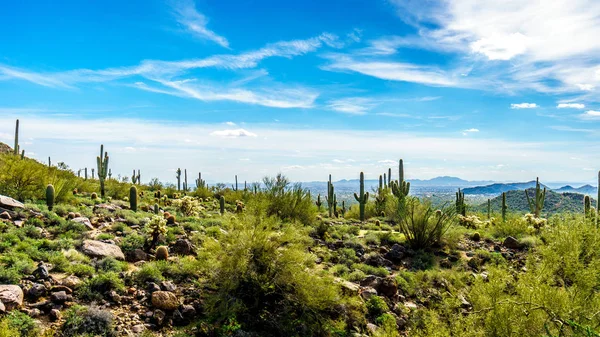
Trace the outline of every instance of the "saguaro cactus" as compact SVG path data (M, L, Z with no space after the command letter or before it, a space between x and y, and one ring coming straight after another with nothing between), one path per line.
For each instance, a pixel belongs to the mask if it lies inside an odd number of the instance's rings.
M95 179L95 169L93 168L91 168L91 174L92 180Z
M388 178L387 176L388 180L387 185L390 186L391 184L391 168L388 168Z
M205 188L205 181L201 179L201 174L199 171L198 178L197 180L196 178L196 187L199 188Z
M48 160L48 167L51 167L52 165L51 161L51 157L49 155ZM93 168L92 170L92 176L93 174Z
M328 209L329 217L333 217L333 205L334 191L334 187L331 180L331 175L330 173L327 188L327 193L326 200L328 205Z
M488 199L487 204L487 219L490 220L491 218L491 201L492 200Z
M132 185L130 188L129 199L130 205L130 209L135 212L136 210L137 212L137 200L138 196L137 189L135 185Z
M84 170L84 179L87 180L88 178L88 173L87 166Z
M365 220L365 207L369 197L369 193L368 192L364 192L364 174L362 171L360 174L360 194L354 193L354 195L355 199L359 202L359 206L360 220L363 221Z
M537 218L539 217L544 205L546 192L546 187L542 190L539 182L539 178L536 178L536 183L535 194L533 197L533 201L530 197L527 190L524 191L530 208L531 213L534 214L534 217Z
M180 191L181 189L181 170L179 167L176 172L177 182L177 190Z
M315 203L318 208L319 213L321 211L322 201L321 203L321 198L320 194L318 194L317 201Z
M600 223L600 219L599 221L600 215L600 170L598 173L597 198L596 201L596 213L597 211L596 218L596 227L597 225L597 228Z
M235 191L239 190L238 189L238 178L236 174L235 177L235 185L232 185L232 189Z
M48 184L46 188L46 204L48 208L51 211L53 209L55 198L55 190L52 184Z
M15 133L14 144L14 148L13 150L15 155L18 155L19 153L19 121L17 118L16 122Z
M464 192L461 192L460 188L459 188L457 193L456 191L456 200L455 205L456 203L456 209L457 213L463 215L461 216L466 216L466 206L464 200Z
M508 207L506 203L506 194L504 191L502 194L502 207L501 205L502 219L504 223L506 220L506 212Z
M222 216L225 212L225 201L224 196L220 196L220 201L219 199L220 205L220 212Z
M140 171L138 168L137 176L135 169L133 169L132 176L132 183L135 184L141 184L140 177Z
M405 181L404 178L403 161L401 158L399 161L399 178L396 182L392 182L391 184L392 190L393 195L394 195L399 199L403 200L406 196L408 196L410 189L410 183Z
M591 200L589 196L585 194L584 199L584 215L586 218L592 216L591 211Z
M97 157L97 164L99 183L100 181L101 197L104 198L105 196L105 180L108 174L108 168L109 158L107 154L108 153L104 151L103 145L101 145L100 150L100 156Z
M346 209L345 202L343 199L342 204L341 212L343 218L345 215Z
M184 179L183 188L184 192L188 192L187 174L187 169L184 169Z

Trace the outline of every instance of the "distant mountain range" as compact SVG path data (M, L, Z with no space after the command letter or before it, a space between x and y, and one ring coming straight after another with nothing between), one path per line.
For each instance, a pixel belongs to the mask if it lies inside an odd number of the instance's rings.
M420 179L407 179L407 181L411 183L411 186L450 186L461 187L476 186L493 183L493 181L470 181L462 179L457 177L445 176L442 176L424 180ZM356 179L347 180L345 179L333 183L350 183L355 184L360 180ZM378 183L378 179L374 180L365 180L365 184L373 185Z
M545 202L542 214L543 216L564 212L568 212L583 213L583 194L567 192L563 193L558 193L548 189L546 195ZM528 213L530 210L524 190L513 190L506 192L506 199L509 212L513 212ZM491 200L491 205L492 213L498 214L501 212L502 196L497 196ZM476 212L487 213L487 201L479 205L474 207L472 211ZM529 196L534 196L535 190L533 189L528 189ZM592 206L596 207L596 200L592 198Z
M505 192L535 188L536 184L536 181L528 181L530 182L512 183L495 183L490 185L464 188L463 191L466 195L497 195ZM577 193L591 195L595 196L597 192L597 188L588 184L577 188L575 188L569 185L556 189L551 190L557 193ZM541 187L547 187L543 183Z

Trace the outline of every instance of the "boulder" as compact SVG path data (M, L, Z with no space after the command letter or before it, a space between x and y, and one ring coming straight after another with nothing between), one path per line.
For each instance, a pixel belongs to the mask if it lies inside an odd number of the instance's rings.
M62 285L63 285L72 289L73 288L77 287L82 281L76 276L75 275L71 275L61 280Z
M506 238L503 243L503 246L510 249L520 249L521 247L521 245L519 241L515 238L511 236L510 236Z
M86 217L76 217L71 220L72 221L78 223L84 224L89 230L93 230L94 228L90 220Z
M81 250L83 253L92 257L104 258L107 257L112 257L119 260L125 260L124 255L120 248L116 245L94 240L85 240L82 245Z
M143 251L144 250L138 249L136 249L132 251L128 251L126 254L126 259L128 262L132 262L132 263L140 261L147 261L148 259L148 254Z
M27 297L31 299L36 300L41 297L45 296L47 289L43 284L38 283L34 283L31 288L27 291Z
M374 288L370 287L365 287L361 289L361 293L360 294L363 299L366 300L370 299L372 296L376 296L377 295L377 291Z
M171 292L167 291L156 291L152 293L151 300L153 307L160 309L167 310L174 310L178 308L180 303L176 295Z
M396 294L398 290L396 282L394 278L392 277L388 277L381 279L376 288L378 292L385 296L389 298L391 298Z
M23 303L24 294L22 289L16 285L0 285L0 301L4 304L6 312L11 310L19 308Z
M8 211L5 211L0 213L0 219L9 220L13 219L12 218L10 214L9 215Z
M193 244L189 240L185 239L178 239L170 248L170 249L173 254L182 255L193 255L194 253L195 248Z
M10 209L19 208L23 209L25 207L24 204L14 199L7 196L0 195L0 207L6 208Z

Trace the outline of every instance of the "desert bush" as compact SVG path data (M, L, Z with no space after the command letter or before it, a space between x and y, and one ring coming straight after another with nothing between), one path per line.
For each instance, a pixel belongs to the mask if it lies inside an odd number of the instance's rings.
M110 337L117 336L113 321L113 317L111 313L94 307L74 306L67 311L65 315L65 320L60 329L61 335L63 337L93 336Z
M439 243L443 236L449 228L453 219L454 212L452 207L445 207L440 210L434 210L428 200L422 202L415 198L408 198L405 202L403 207L399 207L400 229L410 246L416 249L424 249Z
M117 273L113 272L108 272L99 274L88 280L79 288L79 296L84 299L92 301L93 300L98 300L103 298L104 294L112 290L114 290L118 292L122 292L125 288L124 283Z
M11 311L4 317L0 321L0 337L33 337L39 335L39 330L33 318L29 317L27 314L17 311Z
M45 166L31 159L27 159L21 160L19 156L15 156L11 154L0 154L0 194L10 196L21 201L38 199L42 199L45 184L47 176L47 170Z
M212 284L219 286L216 292L208 298L207 305L208 313L215 321L224 322L233 317L242 325L243 330L257 331L261 336L286 335L294 335L302 331L301 335L324 335L331 323L327 314L342 300L338 287L327 273L319 273L314 270L314 256L305 252L305 248L309 239L305 232L301 232L294 226L283 226L273 218L267 219L247 215L240 219L231 218L231 227L228 235L223 236L220 241L207 240L200 253L201 257L208 259L204 265Z

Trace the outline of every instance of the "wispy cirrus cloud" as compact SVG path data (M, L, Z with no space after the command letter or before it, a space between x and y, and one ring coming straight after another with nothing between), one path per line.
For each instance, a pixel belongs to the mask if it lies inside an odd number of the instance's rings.
M176 19L186 30L195 36L199 37L199 38L212 41L226 48L229 48L229 41L224 37L207 28L208 20L205 15L197 11L195 4L192 0L173 0L172 5L173 11Z
M354 115L365 115L372 109L378 105L373 99L361 97L351 97L349 98L343 98L329 101L327 107L332 110L342 113Z
M535 103L514 103L512 104L511 105L511 109L532 109L540 107Z
M589 110L584 113L579 115L580 118L586 120L600 120L600 111L593 110Z
M264 71L259 72L259 76L224 84L207 83L202 84L192 72L206 68L214 68L232 71L257 67L259 63L265 59L274 57L291 58L313 52L324 46L339 48L337 35L324 33L315 37L302 40L281 41L269 44L259 49L238 54L227 54L211 56L206 58L176 61L146 60L135 66L95 70L87 69L78 69L60 72L43 72L39 73L0 65L0 74L4 75L5 79L24 80L40 85L56 88L72 88L81 83L115 82L130 78L139 79L131 84L125 82L125 85L150 92L206 101L232 101L278 108L310 108L319 94L316 90L302 87L270 83L266 86L254 85L250 88L246 88L247 84L256 78L266 76Z

